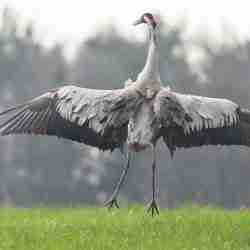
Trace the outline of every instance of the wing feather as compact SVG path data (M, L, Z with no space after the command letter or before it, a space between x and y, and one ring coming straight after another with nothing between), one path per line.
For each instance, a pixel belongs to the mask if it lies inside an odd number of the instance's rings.
M97 90L87 89L69 85L70 86L64 86L58 89L52 90L25 103L1 112L0 116L6 115L8 118L0 124L0 131L1 135L18 134L37 134L42 135L44 134L57 136L94 146L104 150L112 150L117 147L121 147L126 140L127 134L127 125L132 112L141 100L140 96L134 91L129 91L128 89L110 90Z
M157 95L154 108L162 128L161 133L166 144L172 153L178 148L184 148L195 147L205 145L241 145L250 146L250 111L241 108L236 104L230 100L204 97L191 95L184 95L164 89Z
M21 111L14 115L6 121L0 125L0 129L4 128L5 126L9 124L9 125L12 124L13 120L15 124L16 122L16 120L20 118L22 119L25 114L26 110L25 108L25 110L21 110Z

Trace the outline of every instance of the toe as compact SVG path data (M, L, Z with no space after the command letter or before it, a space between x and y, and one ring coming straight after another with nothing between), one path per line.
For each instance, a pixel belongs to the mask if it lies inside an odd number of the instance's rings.
M158 215L159 214L159 210L157 204L155 200L151 201L151 202L148 207L147 212L150 213L151 213L152 217L156 214Z
M111 198L111 199L107 201L104 205L107 207L109 208L107 209L110 209L114 207L119 208L119 206L117 200L115 198Z

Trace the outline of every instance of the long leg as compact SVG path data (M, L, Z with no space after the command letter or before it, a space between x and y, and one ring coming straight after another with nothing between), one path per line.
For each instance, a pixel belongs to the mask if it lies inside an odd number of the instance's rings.
M151 212L151 214L153 217L155 213L158 214L159 214L159 211L158 206L156 200L156 154L155 145L153 145L152 148L153 159L152 164L152 199L150 203L149 202L148 210L146 211Z
M111 196L105 204L108 208L111 208L115 206L115 207L119 208L118 202L117 201L117 197L120 189L124 181L127 174L128 170L130 166L130 161L131 153L128 149L126 157L126 163L123 169L122 173L118 182L116 185L114 190Z

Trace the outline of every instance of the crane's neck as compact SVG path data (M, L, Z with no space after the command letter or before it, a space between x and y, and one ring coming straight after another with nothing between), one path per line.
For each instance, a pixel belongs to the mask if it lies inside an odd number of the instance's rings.
M151 25L148 25L149 35L149 45L147 59L144 67L142 71L138 76L137 80L142 81L156 81L160 83L160 79L159 62L159 39L158 35L157 28L154 29Z

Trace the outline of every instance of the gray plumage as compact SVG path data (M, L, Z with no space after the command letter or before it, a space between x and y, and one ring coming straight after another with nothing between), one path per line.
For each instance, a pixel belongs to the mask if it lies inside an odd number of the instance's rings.
M129 121L130 114L140 100L138 92L130 92L125 89L115 90L99 90L87 89L69 85L48 92L16 108L12 108L1 113L6 115L10 113L12 116L5 122L0 125L1 135L18 134L29 134L52 135L76 141L100 148L102 150L113 150L114 148L121 147L126 140L127 134L127 125Z
M241 108L236 104L226 99L209 98L191 95L184 95L179 93L161 90L159 93L155 102L155 111L162 127L161 130L161 134L172 155L176 149L181 148L196 147L204 145L239 145L250 146L250 112Z
M158 140L162 136L171 152L180 147L189 147L207 145L242 145L249 146L250 140L250 112L242 109L236 104L228 100L180 94L172 91L167 88L163 88L150 100L141 95L131 86L123 89L113 90L94 90L68 85L48 92L24 104L0 113L1 116L11 114L9 119L0 125L1 135L18 134L29 134L52 135L69 139L97 147L103 150L112 150L123 145L128 140L128 145L138 144L146 147Z

